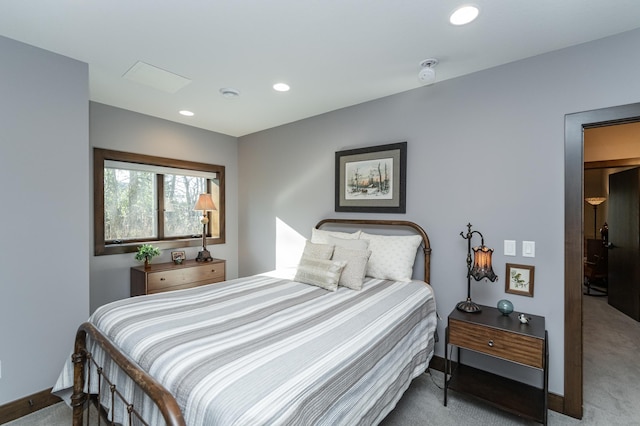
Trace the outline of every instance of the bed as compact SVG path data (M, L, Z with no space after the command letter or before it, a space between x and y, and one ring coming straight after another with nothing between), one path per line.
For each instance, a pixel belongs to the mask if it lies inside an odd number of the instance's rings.
M428 236L420 226L408 221L324 219L314 227L296 271L267 273L189 289L124 299L100 307L77 331L74 353L60 375L54 393L72 387L73 425L81 425L90 410L85 409L92 395L111 421L124 424L175 425L377 425L394 407L413 379L425 371L433 354L436 329L435 297L429 284L431 251ZM359 227L405 228L416 235L380 235L361 231ZM423 280L411 279L417 250L419 262L424 268ZM347 233L342 227L358 228ZM340 230L320 229L335 226Z

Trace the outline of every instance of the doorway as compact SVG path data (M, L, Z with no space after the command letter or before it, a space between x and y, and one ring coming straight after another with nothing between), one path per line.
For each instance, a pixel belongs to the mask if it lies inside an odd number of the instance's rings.
M583 169L584 165L583 136L584 129L636 122L640 121L640 103L570 114L565 116L565 281L564 388L563 413L576 418L583 418L583 353L582 320L583 260L584 253L583 238L583 216L584 212L583 189Z

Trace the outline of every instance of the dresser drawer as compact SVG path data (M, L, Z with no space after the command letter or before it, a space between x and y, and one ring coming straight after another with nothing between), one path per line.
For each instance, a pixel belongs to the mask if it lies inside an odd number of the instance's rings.
M152 293L189 287L223 281L225 277L225 263L214 263L212 264L203 264L199 266L154 272L148 274L147 283L147 293Z
M459 347L469 349L536 368L543 369L544 345L544 340L522 334L501 330L449 318L449 343Z
M131 296L135 296L189 288L214 283L221 282L226 279L225 260L221 259L213 259L212 261L204 263L193 260L185 260L182 264L167 263L153 264L147 267L141 266L131 268L130 273L130 278Z

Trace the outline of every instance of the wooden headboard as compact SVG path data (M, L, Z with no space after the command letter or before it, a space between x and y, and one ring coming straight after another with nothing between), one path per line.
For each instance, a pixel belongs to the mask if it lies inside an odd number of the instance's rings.
M322 225L329 224L362 225L367 226L371 225L376 226L382 226L391 227L396 226L412 228L418 234L422 237L422 245L424 256L424 281L430 284L430 261L431 249L428 236L422 227L413 222L397 220L377 220L355 219L341 219L330 218L319 221L314 228L319 229Z

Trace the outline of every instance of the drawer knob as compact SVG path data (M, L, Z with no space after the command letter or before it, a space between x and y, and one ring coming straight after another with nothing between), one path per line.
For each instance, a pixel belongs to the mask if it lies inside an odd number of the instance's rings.
M161 280L159 281L165 281L165 278L163 277L159 279Z
M216 272L216 270L214 269L212 269L211 272Z
M494 345L494 344L493 340L489 340L488 345L489 347L493 347Z

